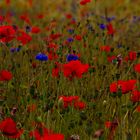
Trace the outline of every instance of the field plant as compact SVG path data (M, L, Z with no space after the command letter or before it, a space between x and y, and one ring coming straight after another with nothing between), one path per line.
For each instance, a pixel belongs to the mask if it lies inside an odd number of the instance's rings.
M136 0L42 0L1 0L0 3L0 140L92 140L140 140L140 49L140 14L140 1Z

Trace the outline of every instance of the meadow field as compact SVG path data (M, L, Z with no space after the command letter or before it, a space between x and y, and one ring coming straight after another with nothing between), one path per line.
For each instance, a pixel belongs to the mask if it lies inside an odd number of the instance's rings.
M140 140L140 11L140 0L1 0L0 3L0 140Z

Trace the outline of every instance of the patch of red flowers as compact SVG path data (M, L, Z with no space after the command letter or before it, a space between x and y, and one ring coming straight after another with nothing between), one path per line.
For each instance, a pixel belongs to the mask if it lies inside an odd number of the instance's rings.
M36 26L33 26L31 30L32 33L37 34L41 32L40 28Z
M32 40L32 37L26 33L22 31L21 33L20 31L20 34L17 38L17 40L21 42L23 44L21 45L26 45L28 43Z
M0 41L5 43L6 41L6 43L9 42L15 38L16 32L12 26L0 26Z
M136 90L132 91L131 101L134 102L139 102L140 100L140 91Z
M73 60L69 62L65 64L64 63L62 70L63 68L63 72L64 76L70 79L73 79L75 77L82 78L82 74L87 72L89 68L89 65L87 64L83 64L78 60L75 61Z
M20 137L23 133L23 129L18 130L16 127L16 123L12 120L14 119L8 118L4 119L4 120L0 122L0 130L4 136L8 137L9 138L20 138Z
M69 13L65 15L67 19L71 19L72 18L72 14Z
M110 91L111 93L115 93L118 92L119 88L121 90L122 94L124 94L128 93L128 92L133 90L134 89L135 89L136 80L119 80L116 82L114 82L110 84Z
M62 100L64 104L64 108L67 108L68 106L72 106L75 101L79 100L79 96L61 96L60 95L59 100Z
M128 55L125 59L126 61L131 60L129 61L133 61L137 59L137 53L134 51L130 51Z
M81 5L85 5L90 2L92 1L90 0L81 0L80 3Z
M82 39L81 35L75 35L75 39L79 41L83 40Z
M36 139L34 140L64 140L64 135L60 133L54 133L53 131L49 130L43 126L38 127L40 128L34 130L29 133L31 134L29 134L32 139L32 137Z
M112 64L113 60L115 60L118 58L115 56L108 56L107 58L108 62L111 62Z
M85 102L79 100L79 96L60 96L59 99L60 100L64 101L63 102L63 107L66 108L69 106L74 106L75 109L81 110L85 108L86 106Z
M129 54L129 60L133 61L134 59L135 61L137 57L137 53L134 51L130 51Z
M140 64L136 64L134 67L134 70L139 73L140 73Z
M12 73L10 71L6 70L1 70L0 73L0 81L8 81L12 79Z
M81 110L85 108L86 106L85 102L81 101L76 101L74 104L74 108L77 109Z

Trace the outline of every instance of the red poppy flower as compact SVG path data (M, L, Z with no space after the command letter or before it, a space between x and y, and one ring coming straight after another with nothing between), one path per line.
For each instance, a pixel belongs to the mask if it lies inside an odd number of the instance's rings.
M76 40L81 41L82 39L83 38L79 35L76 35L75 38Z
M115 29L113 27L111 23L110 22L107 26L107 32L108 30L107 34L109 35L113 35L115 33Z
M137 53L134 51L130 51L129 54L129 60L133 61L136 60L137 56Z
M0 130L2 133L4 135L10 138L18 138L22 135L23 131L23 129L19 130L16 128L16 124L11 118L7 118L5 119L1 122L0 123Z
M112 122L110 121L106 121L105 123L105 127L108 128L110 128L112 124Z
M72 14L68 13L70 14L67 14L65 15L67 19L71 19L72 18Z
M134 70L139 73L140 73L140 64L136 64L134 67Z
M29 137L34 137L35 139L36 140L64 140L64 135L59 133L55 133L50 130L49 130L43 126L42 127L42 128L39 128L39 130L38 129L36 129L33 131L31 131L29 135L31 136ZM41 129L42 129L42 133L41 135L39 131L40 129Z
M129 80L127 80L127 84L128 88L129 91L134 90L136 88L136 84L137 80L133 79Z
M117 82L114 82L110 84L110 92L112 93L116 93L117 91Z
M38 14L37 17L39 19L43 19L44 18L44 14Z
M39 27L35 26L33 28L32 26L31 32L35 34L41 33L39 32L41 31Z
M22 45L26 45L28 43L32 40L32 37L26 33L22 31L21 33L22 34L18 36L17 39L19 41L21 41Z
M118 58L115 56L108 56L107 58L108 62L112 62L114 60Z
M5 70L1 70L0 73L0 81L8 81L12 79L12 73L9 71Z
M74 61L73 59L72 61L68 61L70 62L63 65L63 73L65 77L70 78L70 79L75 77L82 78L82 74L88 71L89 65L87 64L83 64L78 60Z
M0 41L5 42L9 42L15 38L16 33L13 27L11 26L0 26Z
M135 90L132 92L131 101L135 102L139 102L140 100L140 91L136 90Z
M126 93L130 90L128 90L127 82L122 80L119 80L117 83L117 88L121 90L123 94L124 93L125 94Z
M74 104L75 109L77 109L81 110L85 108L86 106L85 102L80 101L76 101Z
M115 121L110 122L112 121L106 121L105 123L105 127L110 129L111 132L115 131L116 127L117 129L118 124L117 120L113 120Z
M81 0L80 3L82 5L84 5L92 1L90 0Z

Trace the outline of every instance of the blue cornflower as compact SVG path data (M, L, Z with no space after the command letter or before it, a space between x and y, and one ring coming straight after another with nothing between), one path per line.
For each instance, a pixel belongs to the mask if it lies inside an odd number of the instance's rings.
M116 18L115 16L110 17L100 16L101 18L106 20L106 21L110 22Z
M47 61L48 60L48 56L47 56L44 54L40 53L36 55L36 59L42 61Z
M73 38L68 38L67 40L69 43L73 42Z
M115 19L115 16L111 16L113 17L108 17L105 19L109 22L110 22Z
M10 48L10 52L13 52L11 53L15 52L19 52L21 48L17 47L19 48Z
M67 31L71 34L75 33L74 32L74 29L68 29Z
M107 26L103 24L99 24L100 29L104 30L106 27Z
M79 59L78 56L77 56L73 54L68 54L67 56L67 60L68 62L74 60L78 60Z

